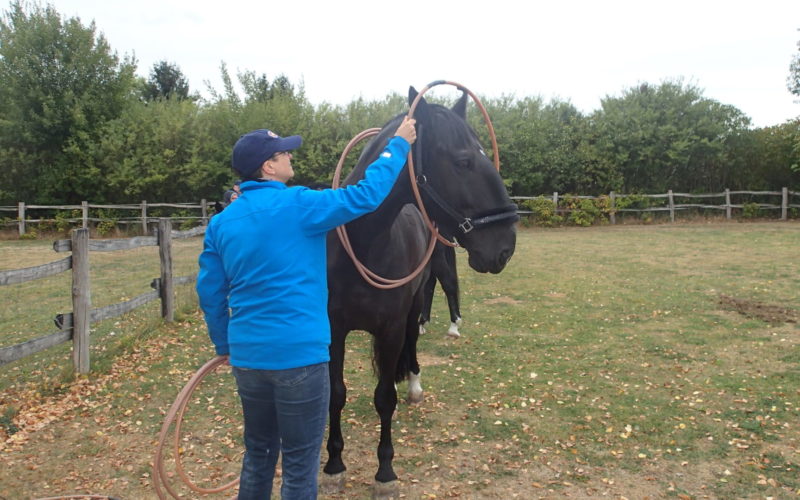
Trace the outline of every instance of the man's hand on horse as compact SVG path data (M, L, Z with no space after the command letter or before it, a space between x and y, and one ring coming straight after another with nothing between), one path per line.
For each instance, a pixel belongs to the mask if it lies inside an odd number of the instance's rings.
M395 135L404 138L409 144L413 144L416 139L416 131L415 126L416 120L407 116L406 115L398 128Z

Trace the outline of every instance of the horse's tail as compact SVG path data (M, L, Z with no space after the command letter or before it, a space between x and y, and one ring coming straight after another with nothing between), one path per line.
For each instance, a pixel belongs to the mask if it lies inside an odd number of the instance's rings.
M409 338L409 334L407 333L404 339L403 345L397 365L395 375L395 382L397 383L407 379L411 371L416 360L415 351L414 347L416 343ZM415 323L415 326L418 332L418 327Z
M406 380L412 368L414 358L411 345L413 345L406 336L402 347L400 353L396 367L394 378L396 383ZM377 344L373 337L373 354L372 358L373 372L378 376L380 376L380 368L381 364L379 361L381 354L378 349Z

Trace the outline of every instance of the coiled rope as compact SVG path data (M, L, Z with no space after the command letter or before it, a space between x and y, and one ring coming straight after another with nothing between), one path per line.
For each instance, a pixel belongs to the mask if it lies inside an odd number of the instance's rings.
M153 461L153 484L159 499L164 500L168 498L166 493L177 499L182 498L167 480L167 474L163 457L163 451L169 434L169 430L174 422L173 452L175 457L176 469L179 477L188 488L197 493L204 494L218 493L234 487L240 482L238 477L227 484L214 488L203 488L194 483L186 473L182 463L180 449L180 435L184 414L192 393L206 376L228 362L228 356L216 356L201 367L191 378L179 393L174 402L167 413L159 435L159 439Z

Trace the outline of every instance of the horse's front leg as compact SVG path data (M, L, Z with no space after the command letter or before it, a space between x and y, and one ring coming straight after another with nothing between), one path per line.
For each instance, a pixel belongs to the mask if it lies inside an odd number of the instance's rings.
M400 342L390 342L383 345L377 345L376 349L379 354L378 366L379 372L379 380L374 392L374 404L380 419L380 438L377 450L379 465L375 478L378 483L388 483L398 479L393 469L392 462L394 455L391 427L393 415L397 405L397 393L395 383L395 376L398 360L403 343L402 336ZM378 336L377 341L383 344ZM393 331L389 336L395 336ZM389 345L393 346L390 350Z
M327 474L332 475L344 473L346 469L342 459L342 453L344 446L344 442L341 427L341 415L346 399L346 387L344 382L343 373L345 350L345 340L347 332L332 325L330 352L330 382L331 392L329 412L329 435L327 443L328 460L323 470Z

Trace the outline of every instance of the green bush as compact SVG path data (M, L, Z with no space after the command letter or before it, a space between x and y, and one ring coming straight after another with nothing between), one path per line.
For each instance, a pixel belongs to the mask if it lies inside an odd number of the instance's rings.
M98 215L101 220L96 227L97 232L102 236L106 236L112 233L116 229L118 221L118 215L112 210L99 210Z
M604 221L603 212L596 201L602 201L584 198L578 198L567 195L563 198L565 207L569 211L568 222L575 225L585 227L591 226L596 222Z
M757 218L761 216L761 209L758 203L744 203L743 208L742 217L746 219L750 219Z
M564 219L556 213L556 207L551 199L543 197L537 197L537 198L526 200L522 203L523 208L530 210L532 213L528 220L529 223L546 227L552 227L560 225Z
M58 211L55 216L55 227L57 231L64 233L68 232L74 226L70 219L75 219L79 218L83 215L80 210L73 210L71 211Z
M29 228L31 227L27 228L25 233L19 236L20 241L21 240L35 240L38 238L38 234L39 234L36 228Z
M187 209L182 209L171 215L174 217L186 218L182 220L176 220L174 225L178 226L175 228L182 231L191 229L197 225L197 220L189 218L194 214Z
M615 199L615 209L646 209L652 207L652 199L638 194L632 194L630 195L620 196Z

